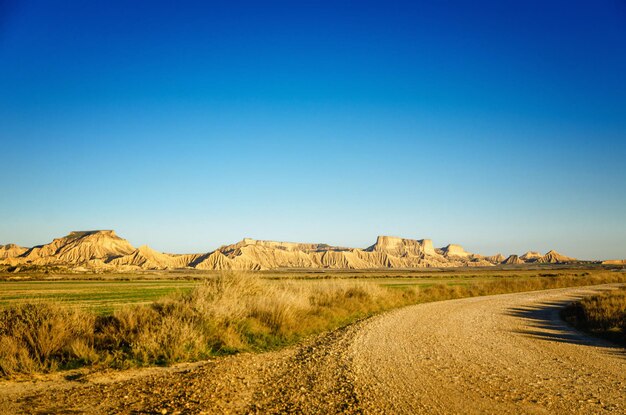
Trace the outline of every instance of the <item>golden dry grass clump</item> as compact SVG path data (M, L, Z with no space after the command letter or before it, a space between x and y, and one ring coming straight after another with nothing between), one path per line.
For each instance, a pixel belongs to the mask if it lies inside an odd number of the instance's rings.
M592 333L626 345L626 288L610 291L605 293L584 298L571 304L563 311L563 315L566 320L581 329Z
M68 366L72 364L84 364L93 362L97 357L93 349L93 327L95 316L87 313L75 310L51 303L36 302L15 305L0 311L0 374L6 376L21 372L29 373L55 370L61 366Z
M267 350L293 341L302 336L328 329L402 302L389 303L390 298L406 298L406 293L382 288L375 284L353 281L281 282L269 283L247 274L225 274L208 280L189 293L173 295L152 304L126 307L106 316L98 316L52 303L41 303L13 305L0 310L0 376L9 377L17 373L43 372L89 364L117 367L168 363L200 359L212 355L248 350Z

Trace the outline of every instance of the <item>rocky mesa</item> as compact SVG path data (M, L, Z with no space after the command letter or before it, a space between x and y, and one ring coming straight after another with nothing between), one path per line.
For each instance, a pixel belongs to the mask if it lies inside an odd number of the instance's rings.
M465 251L460 245L450 244L441 248L435 248L431 239L410 239L391 236L379 236L374 244L364 249L334 246L324 244L269 241L246 238L234 244L223 246L213 251L202 254L169 254L156 251L145 245L135 248L127 240L120 237L112 230L74 231L47 244L26 248L11 244L0 246L0 264L11 266L31 265L36 266L61 266L70 268L105 269L127 271L146 269L180 269L189 268L203 270L261 270L302 268L321 269L362 269L446 267L467 267L535 263L570 263L578 260L552 251L542 254L530 251L523 255L512 255L506 258L500 254L487 257Z

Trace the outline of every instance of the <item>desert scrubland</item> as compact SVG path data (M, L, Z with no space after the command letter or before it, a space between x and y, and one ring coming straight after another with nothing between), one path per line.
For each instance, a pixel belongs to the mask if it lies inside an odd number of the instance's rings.
M603 354L587 356L585 350L575 349L568 367L556 374L586 399L580 405L570 396L560 404L556 385L539 395L528 389L536 374L545 372L541 359L558 360L560 349L543 351L534 340L526 343L515 336L502 336L508 330L533 331L527 324L536 322L535 314L522 312L521 304L550 296L563 300L547 320L554 321L567 304L595 291L559 288L592 286L611 290L626 282L626 272L621 265L576 260L554 252L488 257L468 253L456 244L434 249L430 241L380 237L370 248L360 249L245 239L206 254L182 255L161 254L146 247L135 248L111 231L77 232L42 246L27 248L5 245L0 263L0 413L181 413L437 413L462 412L464 397L458 390L472 390L476 411L498 408L504 411L539 412L554 409L583 413L600 408L612 413L624 404L620 399L623 384L615 384L608 403L576 383L578 367L606 360ZM575 323L589 329L585 319L608 309L592 298L573 305L577 311ZM603 294L601 304L610 304L624 300L617 294ZM527 368L522 357L529 353L539 356ZM603 374L611 378L621 366L611 360L613 372ZM520 343L528 346L512 355ZM542 379L556 379L544 373Z
M215 313L228 310L229 317L238 309L241 322L260 324L254 332L236 331L236 325L221 325L223 340L245 345L237 354L209 357L195 363L181 363L166 367L138 368L123 370L95 370L79 369L39 375L18 375L12 380L0 380L0 410L9 413L152 413L159 414L264 413L349 414L376 413L481 413L495 411L505 413L624 413L626 388L623 348L579 333L560 318L560 313L568 303L619 287L618 283L426 302L392 310L344 324L368 311L354 308L384 300L387 307L390 300L380 288L364 288L362 281L322 281L314 298L317 302L290 299L288 293L295 293L292 280L280 289L263 291L264 296L238 296L234 303L227 287L256 290L259 286L243 277L230 275L192 290L189 295L133 310L138 322L144 314L155 318L144 332L134 325L136 335L147 334L145 340L163 341L169 335L180 336L186 326L188 336L196 332L190 314L158 315L163 310L189 310L193 306ZM549 277L538 277L518 284L503 280L474 287L435 284L417 292L422 301L510 291L606 281L624 281L624 273L601 273L596 275ZM271 333L271 327L282 330L282 335L309 332L338 325L342 327L305 337L294 344L258 353L249 353L252 342L263 326ZM199 301L195 295L222 292L211 301ZM269 292L284 302L263 303ZM286 309L287 303L292 313L261 313ZM300 288L300 293L313 294L315 290ZM113 313L113 322L125 315ZM397 295L404 289L388 289ZM137 365L137 356L128 362Z
M290 345L306 337L334 329L379 312L413 304L449 299L572 286L626 282L626 273L590 267L585 270L566 269L449 271L424 273L378 271L370 272L299 274L274 272L268 274L229 272L171 280L163 273L160 279L146 280L143 274L136 280L125 275L123 281L114 276L108 280L75 280L2 281L0 299L0 374L7 378L81 367L102 368L124 368L153 365L164 365L247 351L263 352Z

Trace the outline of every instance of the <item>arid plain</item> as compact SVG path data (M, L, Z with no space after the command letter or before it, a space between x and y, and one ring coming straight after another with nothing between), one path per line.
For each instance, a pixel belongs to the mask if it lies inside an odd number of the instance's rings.
M1 375L0 410L7 413L467 413L621 413L626 406L624 352L615 333L623 329L618 320L607 330L592 330L597 337L611 331L613 343L576 330L577 319L562 320L561 313L569 303L594 294L618 292L626 281L626 271L618 261L603 263L577 260L555 252L485 257L467 252L457 244L435 249L430 241L382 237L366 249L333 247L322 244L284 243L247 239L206 254L170 255L131 245L111 231L75 232L37 248L3 247L3 270L0 276L0 369Z
M604 1L278 1L0 1L0 138L3 174L0 192L0 414L194 415L233 414L626 414L626 75L626 0Z

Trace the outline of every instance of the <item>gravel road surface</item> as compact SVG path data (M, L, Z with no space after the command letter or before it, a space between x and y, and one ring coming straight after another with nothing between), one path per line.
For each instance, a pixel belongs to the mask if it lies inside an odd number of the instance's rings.
M626 350L575 331L560 320L559 311L567 302L612 286L604 285L482 297L416 305L386 313L319 336L301 344L281 351L261 354L245 354L168 368L155 368L117 372L72 372L38 377L35 381L0 382L0 413L58 414L198 414L233 413L378 414L525 413L529 414L564 413L596 414L603 413L626 413Z

